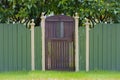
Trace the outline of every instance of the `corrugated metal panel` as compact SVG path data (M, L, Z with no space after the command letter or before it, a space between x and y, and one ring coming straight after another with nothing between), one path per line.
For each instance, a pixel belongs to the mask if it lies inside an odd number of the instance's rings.
M31 52L30 41L30 30L25 28L27 27L23 26L25 25L20 24L0 24L0 45L1 43L0 48L0 71L11 71L26 70L30 70L31 68L30 69L31 63L31 58L30 60L31 56L30 58L31 53L30 50Z
M27 70L31 70L31 49L30 30L25 27L24 25L20 24L0 24L0 71L10 71ZM90 70L115 70L113 71L119 70L120 72L120 57L119 59L120 53L120 35L119 37L120 31L120 25L118 24L99 24L95 26L95 28L90 29ZM41 60L42 60L41 47L41 28L39 27L35 27L35 69L40 70L41 70L42 65ZM80 66L80 71L83 70L85 70L85 27L80 27L79 30L79 46L80 60L79 59ZM59 44L60 43L55 44L60 47Z
M4 59L3 55L4 55L3 51L4 52L3 48L4 50L3 43L4 45L3 40L4 42L3 38L3 34L4 30L3 32L4 28L3 30L3 24L0 24L0 71L3 71L4 67L4 60L2 59Z
M120 53L120 35L119 37L120 31L120 25L118 24L99 24L94 27L96 28L91 29L90 32L90 70L105 70L120 71L120 61L119 63L120 57L119 59Z
M85 49L86 51L85 47L86 47L85 43L86 39L85 41L86 37L84 36L86 36L85 29L85 27L80 27L79 30L79 67L80 71L86 70L85 69Z
M37 70L41 70L42 68L42 44L41 41L42 43L41 39L42 41L41 36L41 27L35 27L35 69Z

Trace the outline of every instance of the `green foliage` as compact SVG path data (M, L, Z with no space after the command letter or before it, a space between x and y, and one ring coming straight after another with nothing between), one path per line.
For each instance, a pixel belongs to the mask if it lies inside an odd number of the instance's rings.
M45 12L46 15L48 15L52 13L57 14L63 14L67 15L72 16L76 13L74 12L78 12L80 17L80 24L82 25L83 22L85 17L89 19L93 24L96 23L106 23L104 22L113 23L119 23L120 21L120 0L1 0L0 3L0 22L3 23L18 22L22 23L26 23L33 18L35 19L36 25L39 25L40 23L40 17L42 12Z

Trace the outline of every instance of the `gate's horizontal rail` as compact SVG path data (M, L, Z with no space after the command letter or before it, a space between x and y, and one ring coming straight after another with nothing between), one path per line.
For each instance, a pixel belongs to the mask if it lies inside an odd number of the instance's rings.
M69 42L73 41L73 39L67 38L53 38L49 39L46 40L50 41L71 41Z

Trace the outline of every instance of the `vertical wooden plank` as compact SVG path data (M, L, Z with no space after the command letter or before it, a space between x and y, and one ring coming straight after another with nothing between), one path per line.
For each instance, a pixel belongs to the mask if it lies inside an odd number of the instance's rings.
M69 47L68 49L69 45L68 47L69 42L67 40L66 42L66 54L65 52L66 56L66 59L67 57L66 62L66 68L70 69L69 68Z
M59 56L58 51L59 50L58 47L58 41L56 39L54 42L55 45L54 46L55 51L54 49L55 52L54 53L55 67L55 70L58 69L58 61L59 57L57 56Z
M66 69L66 67L67 65L66 66L67 56L66 58L67 54L66 56L67 51L66 50L67 48L66 41L64 41L64 58L65 60L64 65L64 69Z
M56 50L56 54L55 52L56 56L56 69L59 69L58 66L59 54L58 41L56 39L56 46L55 44Z
M64 54L63 52L64 58L64 68L63 69L67 68L66 67L66 53L65 55L66 51L66 42L64 40Z
M57 48L55 50L55 54L54 52L56 60L55 61L55 68L58 69L57 64L57 60L59 59L58 56L58 47L57 42L59 41L55 40L55 46L53 47Z
M53 63L54 65L53 58L53 42L51 40L51 69L53 69Z
M57 50L58 52L57 45L57 41L55 41L57 40L53 41L54 45L53 49L54 57L54 69L57 69Z
M51 69L54 69L54 55L53 48L54 44L53 46L53 41L51 41Z
M47 67L47 42L48 33L47 29L48 31L47 27L48 23L46 21L47 24L45 26L45 69L49 69ZM41 29L42 29L42 28L41 27ZM41 37L42 37L42 36L41 35ZM52 44L52 43L51 42L51 44ZM43 57L43 56L42 55L42 57ZM43 58L42 59L43 61Z
M3 52L4 46L4 25L2 24L0 24L0 38L1 36L0 41L0 45L1 43L0 48L0 72L3 71L4 71L4 50Z
M56 43L52 40L51 39L52 43L52 66L53 64L52 69L56 68L55 67L55 58L54 55L55 57L54 51L55 53L54 49L55 51L54 47L54 43Z
M64 64L63 66L64 61L63 54L63 42L60 43L59 41L59 46L61 44L60 48L61 50L61 54L60 52L61 58L61 67L59 68L63 68Z
M70 50L70 43L72 42L68 42L67 44L68 48L68 62L67 60L68 64L69 71L73 69L71 68L69 62L71 62L72 65L72 60L70 61L70 57L72 59L72 54L71 56L72 52L73 51L70 52L69 48ZM71 49L72 51L72 48Z
M57 49L56 45L56 41L53 41L53 56L54 56L53 60L54 64L53 62L54 68L53 68L55 71L56 67L56 53Z
M68 60L67 53L68 55L67 50L68 50L67 47L67 42L65 40L65 69L67 69L67 58Z
M75 71L75 58L74 47L74 42L72 42L72 51L73 59L72 57L73 61L73 68Z
M61 44L59 40L58 42L59 54L59 60L57 61L61 64L58 64L58 67L59 69L62 68L62 53L61 55L62 51L62 47L61 49L62 43L61 41Z
M62 68L62 64L60 63L62 63L62 59L61 61L62 57L61 55L62 51L61 47L62 43L60 45L60 41L58 41L58 45L59 51L58 50L59 54L59 58L58 63L59 61L58 68L58 69Z
M65 68L65 42L63 40L63 54L62 52L63 56L63 62L64 60L63 64L63 68Z
M53 56L52 60L53 64L52 62L53 67L53 71L55 68L55 50L56 50L54 46L55 46L55 43L52 39L52 56Z
M53 47L54 53L54 61L55 59L54 63L55 61L54 68L55 69L57 69L57 59L58 55L57 50L58 52L57 44L57 40L52 41L54 42L54 49Z
M61 50L63 50L62 54L63 60L62 59L63 63L62 62L63 67L62 67L63 69L65 65L64 64L65 60L64 55L65 48L63 47L65 47L64 42L63 40L62 45L63 49ZM60 43L61 43L61 42L60 41Z
M72 64L72 50L71 41L70 43L69 41L68 46L69 57L68 64L68 65L71 70Z
M60 51L61 53L60 49L61 51L59 41L57 41L57 46L58 50L57 54L58 52L57 64L57 68L60 69L61 65L60 66L61 62L59 61L61 57L60 56Z

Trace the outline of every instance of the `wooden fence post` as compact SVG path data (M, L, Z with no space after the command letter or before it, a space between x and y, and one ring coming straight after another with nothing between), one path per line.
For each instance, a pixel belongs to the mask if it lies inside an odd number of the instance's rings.
M86 24L85 22L86 26L86 70L88 73L89 69L89 26L90 24L88 19L86 19Z
M32 21L30 25L31 25L31 70L34 71L35 69L35 59L34 46L34 25L35 27L34 19L32 19Z
M41 18L41 24L42 30L41 28L42 32L41 30L42 34L42 70L45 71L45 18L44 13L42 13Z
M78 38L79 40L78 34L78 30L79 18L78 14L76 12L74 19L75 17L75 70L76 72L79 71L79 41Z

